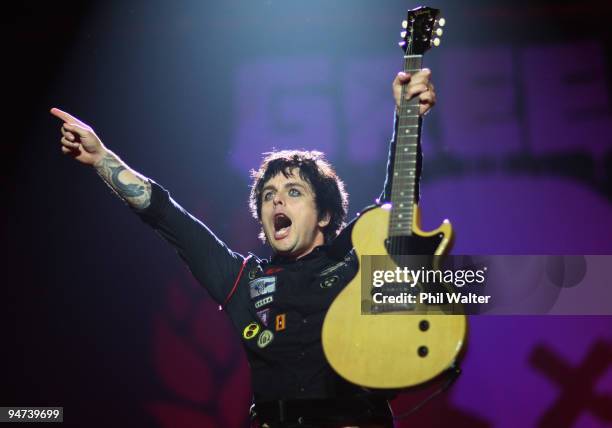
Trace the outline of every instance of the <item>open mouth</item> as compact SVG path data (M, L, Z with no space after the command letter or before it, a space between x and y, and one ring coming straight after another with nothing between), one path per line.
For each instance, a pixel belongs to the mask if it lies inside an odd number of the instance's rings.
M292 223L291 219L284 214L280 213L274 216L274 236L275 240L280 240L286 238L289 234L290 228Z

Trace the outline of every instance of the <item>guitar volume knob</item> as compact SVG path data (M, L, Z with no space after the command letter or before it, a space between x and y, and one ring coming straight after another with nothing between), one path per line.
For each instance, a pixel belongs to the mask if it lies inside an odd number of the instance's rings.
M420 346L417 352L420 357L426 357L428 353L428 347L426 346Z

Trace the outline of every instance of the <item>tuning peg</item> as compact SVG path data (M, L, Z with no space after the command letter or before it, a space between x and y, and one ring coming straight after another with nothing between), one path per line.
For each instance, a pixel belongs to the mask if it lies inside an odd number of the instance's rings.
M403 48L406 44L406 42L404 41L400 41L398 44L399 46Z
M445 23L445 18L442 17L438 19L438 26L440 27L444 27L446 22Z
M400 34L401 38L405 38L407 34L407 31L402 31Z
M436 47L438 47L439 46L441 42L440 38L437 37L433 39L432 44Z
M403 20L405 21L402 21L402 27L403 29L407 29L408 24L407 20Z
M443 32L442 28L437 28L435 32L437 36L442 36Z

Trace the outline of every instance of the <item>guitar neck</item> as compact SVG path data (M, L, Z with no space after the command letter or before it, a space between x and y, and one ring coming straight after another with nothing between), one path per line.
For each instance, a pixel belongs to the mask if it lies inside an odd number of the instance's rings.
M392 205L389 226L389 236L408 236L412 234L413 206L416 199L417 177L417 166L418 152L420 145L421 128L422 122L419 112L420 106L418 96L410 100L405 99L406 84L402 88L402 94L398 114L398 123L392 175L390 200ZM404 72L413 75L422 69L422 55L404 55Z

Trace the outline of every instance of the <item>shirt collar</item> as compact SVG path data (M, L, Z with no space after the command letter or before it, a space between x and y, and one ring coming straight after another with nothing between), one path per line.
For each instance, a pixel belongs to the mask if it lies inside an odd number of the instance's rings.
M271 258L271 264L289 264L297 262L304 261L313 260L322 256L325 256L329 250L330 246L331 245L325 244L316 247L308 254L296 260L291 258L276 254Z

